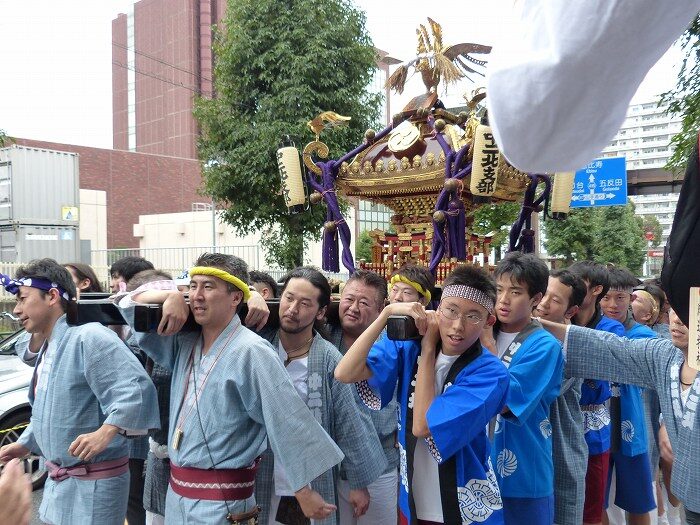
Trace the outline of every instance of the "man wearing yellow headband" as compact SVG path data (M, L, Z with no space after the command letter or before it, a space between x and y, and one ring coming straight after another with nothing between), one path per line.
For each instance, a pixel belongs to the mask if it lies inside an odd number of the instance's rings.
M287 474L289 484L306 517L322 520L336 509L309 487L310 482L339 463L344 457L299 397L283 365L270 345L256 334L243 326L237 313L242 303L250 297L247 265L238 257L215 253L201 255L190 272L189 309L179 292L170 290L150 290L126 297L120 304L128 323L134 325L134 303L163 303L163 319L158 333L136 333L137 343L155 361L172 371L169 441L168 452L171 462L171 476L166 505L165 520L169 523L227 523L244 523L257 514L255 503L255 475L262 452L269 446ZM201 330L196 332L177 333L191 311ZM264 315L257 314L252 320L264 325Z
M419 302L425 306L430 302L432 298L431 291L434 286L434 277L427 267L420 266L413 264L406 264L400 268L392 277L390 281L389 294L390 303L405 302Z

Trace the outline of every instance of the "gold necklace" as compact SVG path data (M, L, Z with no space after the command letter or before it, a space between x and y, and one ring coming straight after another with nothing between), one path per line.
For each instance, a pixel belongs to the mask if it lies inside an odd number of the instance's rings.
M306 351L298 355L291 355L298 351L303 349L313 340L314 336L312 335L308 340L298 347L290 351L285 350L287 357L285 361L285 367L294 359L302 357L309 353L309 349L306 349Z

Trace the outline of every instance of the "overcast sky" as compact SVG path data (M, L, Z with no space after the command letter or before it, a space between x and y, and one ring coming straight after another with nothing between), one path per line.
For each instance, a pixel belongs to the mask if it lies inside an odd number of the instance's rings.
M0 48L2 52L0 75L0 128L12 136L107 148L112 146L111 53L111 22L120 12L126 12L132 0L0 0ZM356 4L367 12L367 25L375 46L402 60L410 59L415 53L415 28L429 16L442 24L445 43L472 42L492 44L495 38L507 35L514 0L448 0L427 2L414 0L354 0ZM676 65L680 60L680 50L672 48L649 74L634 101L650 100L674 85L676 77ZM416 77L402 98L392 101L393 110L401 107L407 98L422 92L422 85ZM450 101L459 102L464 91L474 89L470 84L450 89L445 98L449 106Z

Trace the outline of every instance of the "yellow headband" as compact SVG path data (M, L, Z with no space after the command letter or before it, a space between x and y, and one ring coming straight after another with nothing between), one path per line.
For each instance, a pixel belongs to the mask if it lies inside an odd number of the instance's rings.
M243 292L243 302L247 302L250 297L250 292L248 284L244 283L243 281L227 272L218 268L197 266L190 269L189 274L190 278L195 275L208 275L216 277L233 285Z
M391 286L397 282L401 282L409 285L415 289L419 294L426 298L427 302L431 302L431 295L430 291L426 290L419 284L399 274L395 274L390 281Z

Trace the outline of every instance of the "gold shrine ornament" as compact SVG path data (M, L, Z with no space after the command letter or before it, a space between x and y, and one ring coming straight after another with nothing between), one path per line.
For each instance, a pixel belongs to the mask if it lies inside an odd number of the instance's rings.
M496 190L498 167L500 156L491 128L486 125L478 125L474 133L474 138L472 168L470 180L470 191L475 198L488 198L493 196Z
M403 152L408 149L420 140L421 134L418 127L408 121L404 121L391 132L388 141L388 146L389 150L395 153Z

